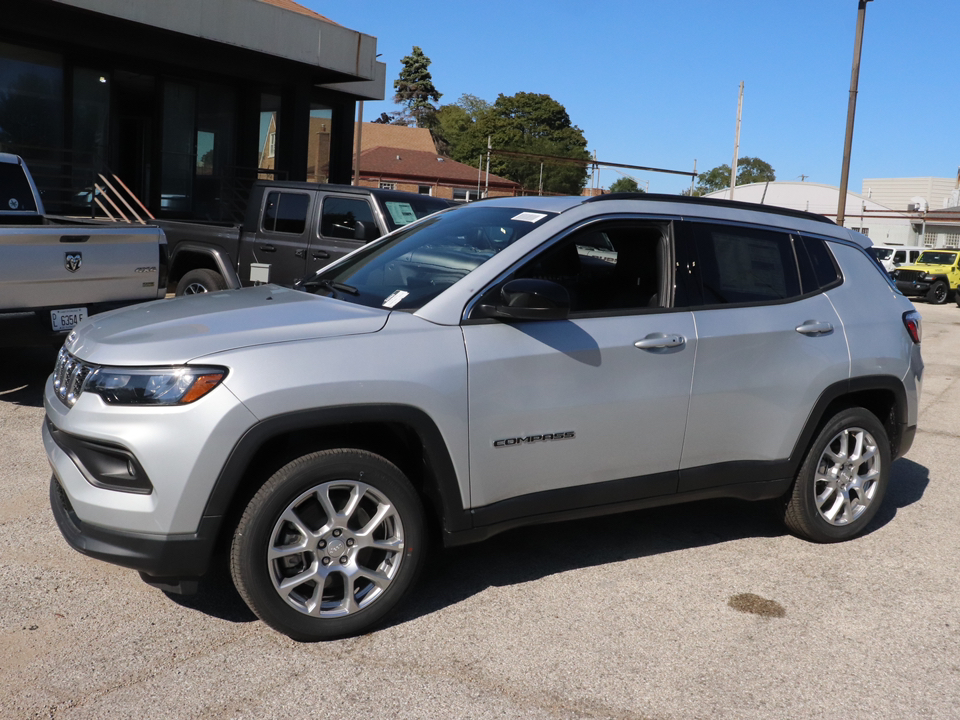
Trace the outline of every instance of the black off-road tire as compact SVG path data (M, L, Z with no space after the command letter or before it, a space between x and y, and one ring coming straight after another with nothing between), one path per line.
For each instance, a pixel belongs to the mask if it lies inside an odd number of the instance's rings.
M935 281L929 290L926 298L929 303L939 305L947 303L950 298L951 294L949 286L944 280Z
M300 642L327 640L369 632L409 594L423 565L427 547L423 508L416 492L400 469L382 457L362 450L335 449L305 455L281 468L266 482L249 503L234 533L230 556L231 575L238 591L252 611L269 626ZM359 498L350 510L353 495Z
M222 290L228 288L224 279L219 273L209 269L202 268L189 271L181 278L177 285L175 296L182 296Z
M845 541L862 533L877 513L884 497L889 480L891 457L890 445L886 431L875 415L862 408L851 408L837 413L822 429L806 455L791 489L786 495L783 507L783 519L788 529L797 536L814 542L825 543ZM874 451L863 449L857 459L858 436L864 448L874 447ZM859 496L857 500L844 502L844 485L850 497ZM830 518L830 512L836 512L841 516Z

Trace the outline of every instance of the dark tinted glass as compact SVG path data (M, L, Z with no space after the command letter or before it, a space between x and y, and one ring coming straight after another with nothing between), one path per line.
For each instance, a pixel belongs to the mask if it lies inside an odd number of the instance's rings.
M803 241L800 237L792 236L800 276L802 292L806 294L819 290L820 285L817 279L815 271Z
M306 217L309 206L309 196L305 194L271 192L268 196L263 215L262 227L264 231L299 235L303 233L306 226Z
M713 225L697 223L693 232L697 251L700 282L705 305L778 301L798 296L801 292L798 270L790 236L785 233L728 225Z
M327 237L347 239L356 239L356 222L364 222L372 228L376 227L371 208L366 200L335 197L326 197L323 202L320 224L320 234Z
M819 287L823 288L836 282L840 276L834 259L825 242L818 238L804 237L802 245L806 250L814 270Z
M27 181L23 170L19 164L0 162L0 213L13 211L18 212L36 212L36 206L31 188Z

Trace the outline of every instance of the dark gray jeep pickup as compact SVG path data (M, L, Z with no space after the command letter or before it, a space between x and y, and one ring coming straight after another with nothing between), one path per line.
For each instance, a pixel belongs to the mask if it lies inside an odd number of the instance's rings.
M110 309L164 297L166 289L166 242L163 232L156 227L122 224L104 225L94 222L45 215L41 197L23 160L15 155L0 153L0 329L0 343L10 346L55 343L87 316Z
M258 181L252 188L243 224L237 225L160 220L155 221L165 232L170 246L171 264L170 282L176 285L177 296L271 282L288 286L368 242L425 216L452 206L452 201L419 194L361 187L301 182Z

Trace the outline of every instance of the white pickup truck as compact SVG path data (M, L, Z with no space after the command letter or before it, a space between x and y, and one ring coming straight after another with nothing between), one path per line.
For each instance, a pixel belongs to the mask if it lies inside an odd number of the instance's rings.
M39 192L23 160L18 156L0 153L0 344L10 346L55 343L87 316L118 307L165 297L167 275L167 247L164 232L157 227L121 224L106 226L77 219L46 216Z

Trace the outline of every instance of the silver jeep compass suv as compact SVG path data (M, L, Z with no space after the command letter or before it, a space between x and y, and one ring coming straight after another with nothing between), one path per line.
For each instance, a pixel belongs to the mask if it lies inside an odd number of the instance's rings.
M513 198L479 202L432 215L362 247L291 289L273 285L166 300L86 319L70 337L46 386L43 441L55 474L50 485L52 509L66 541L85 554L138 570L147 582L170 591L191 592L225 545L234 583L253 611L269 625L298 640L315 640L365 632L411 592L434 527L447 545L478 541L511 527L707 498L779 499L788 530L817 543L845 540L865 531L884 498L892 461L907 452L915 436L922 373L920 317L865 250L870 240L814 215L753 205L670 196L613 195L596 198Z

